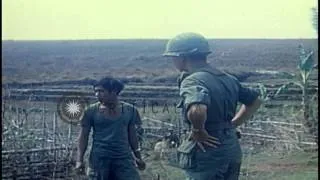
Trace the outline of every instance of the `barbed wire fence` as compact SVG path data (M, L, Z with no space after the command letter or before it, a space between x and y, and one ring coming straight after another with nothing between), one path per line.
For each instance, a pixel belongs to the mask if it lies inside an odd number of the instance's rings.
M66 123L60 119L55 109L46 105L45 101L43 101L41 107L35 107L33 99L36 95L29 95L29 99L23 107L15 101L10 101L10 91L5 91L7 99L3 99L2 104L3 135L2 140L2 173L3 179L75 179L72 173L74 150L74 144L79 128L78 126ZM280 152L284 150L288 152L296 149L301 150L317 147L317 143L313 141L316 138L304 132L303 125L299 120L299 112L282 121L278 120L285 116L286 110L282 114L270 116L267 114L264 116L255 117L241 127L242 135L241 142L245 156L249 156L261 150L270 148ZM182 130L180 122L175 123L165 122L161 119L157 119L152 117L144 116L143 121L145 132L146 143L144 145L146 149L151 151L155 141L164 136L169 128L175 129L175 132L180 135ZM166 161L164 163L174 166L175 148L167 150ZM156 175L149 171L149 177L165 179L164 175L160 174ZM248 176L249 171L241 175ZM247 166L250 166L249 157ZM297 112L295 109L291 111ZM163 165L162 168L167 168Z

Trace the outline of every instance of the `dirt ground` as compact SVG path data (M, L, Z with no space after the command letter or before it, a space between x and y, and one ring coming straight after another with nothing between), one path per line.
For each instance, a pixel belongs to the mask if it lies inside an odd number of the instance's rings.
M162 81L165 79L175 79L177 73L170 61L161 56L166 44L167 40L103 40L99 41L2 41L2 68L3 72L2 77L3 82L37 82L67 80L76 80L88 78L96 79L108 75L112 75L116 77L137 78L142 81ZM298 45L303 44L307 50L314 50L317 63L318 46L316 39L259 40L241 39L214 39L209 40L213 53L209 55L208 62L214 66L232 73L239 74L246 72L253 72L261 70L292 72L296 70L298 59ZM258 74L251 74L252 77Z

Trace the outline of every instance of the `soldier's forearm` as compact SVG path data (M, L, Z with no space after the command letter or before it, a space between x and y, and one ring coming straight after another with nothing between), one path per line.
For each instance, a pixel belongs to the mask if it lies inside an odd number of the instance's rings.
M236 126L240 126L242 124L253 115L253 113L257 111L257 110L260 106L262 102L258 97L251 105L245 106L247 105L242 105L239 110L236 114L232 121L232 123Z
M192 104L187 113L187 117L189 121L190 120L194 129L204 129L205 127L205 122L207 118L207 106L202 104L194 104L193 106Z

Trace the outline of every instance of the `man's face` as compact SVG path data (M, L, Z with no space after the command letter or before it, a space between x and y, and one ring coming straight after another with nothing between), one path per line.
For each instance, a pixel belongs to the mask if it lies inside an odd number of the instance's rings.
M168 57L170 61L172 61L176 69L181 72L182 71L184 71L185 70L184 66L185 68L185 62L184 62L182 57Z
M98 86L94 88L95 96L98 98L99 102L106 103L111 103L116 101L118 96L116 92L115 91L111 91L111 92L106 89L102 88L104 87Z

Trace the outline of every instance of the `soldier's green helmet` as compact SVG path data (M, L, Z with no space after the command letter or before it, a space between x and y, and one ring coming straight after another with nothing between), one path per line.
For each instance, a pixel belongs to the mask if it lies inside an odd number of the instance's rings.
M207 40L202 35L195 33L190 32L186 33L183 33L176 36L170 40L168 42L166 46L165 53L164 51L163 56L187 56L200 54L205 55L207 55L211 53L209 45Z

